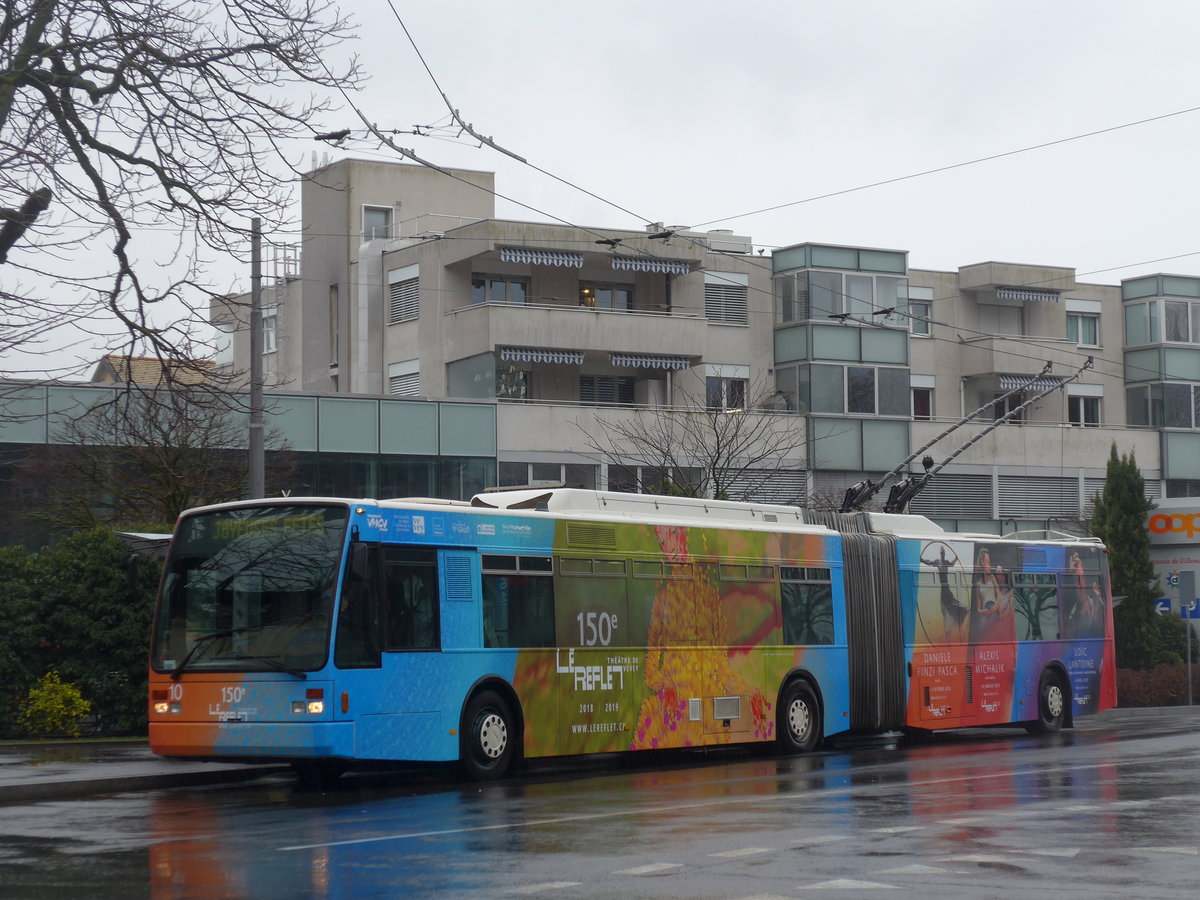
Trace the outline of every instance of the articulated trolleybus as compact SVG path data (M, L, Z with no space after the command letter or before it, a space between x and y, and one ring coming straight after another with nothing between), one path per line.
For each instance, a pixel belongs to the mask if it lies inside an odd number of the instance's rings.
M209 506L184 513L175 529L156 611L150 671L150 742L162 756L292 761L300 771L323 774L366 761L458 761L473 779L498 778L524 758L772 742L785 752L807 752L833 734L1016 724L1047 733L1116 704L1111 595L1104 547L1090 539L1044 540L948 533L920 515L809 513L794 507L555 489L487 493L468 503L418 499L388 501L286 498Z

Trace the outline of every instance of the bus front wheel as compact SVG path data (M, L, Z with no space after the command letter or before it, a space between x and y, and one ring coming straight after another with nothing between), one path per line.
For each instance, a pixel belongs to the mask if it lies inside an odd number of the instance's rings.
M518 738L513 716L506 701L494 691L486 690L475 695L469 703L464 714L461 738L461 760L465 773L470 779L478 781L502 778L511 765L515 752L515 743Z
M822 732L820 707L813 689L806 681L797 679L786 685L780 695L777 722L777 738L780 750L786 753L806 753L815 750L819 744Z
M1038 691L1038 718L1027 724L1027 730L1035 734L1052 734L1060 731L1065 721L1067 697L1061 675L1048 668L1041 674Z

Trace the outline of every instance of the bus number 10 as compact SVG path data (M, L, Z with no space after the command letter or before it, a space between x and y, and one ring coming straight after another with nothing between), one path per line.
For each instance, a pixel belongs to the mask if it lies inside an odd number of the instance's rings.
M611 643L613 632L618 624L617 616L604 612L588 612L577 615L577 621L579 625L579 642L581 646L607 646Z

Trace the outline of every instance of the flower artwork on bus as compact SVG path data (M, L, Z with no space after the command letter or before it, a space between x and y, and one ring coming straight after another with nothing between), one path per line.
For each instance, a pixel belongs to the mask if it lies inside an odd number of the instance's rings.
M781 680L807 657L809 666L824 671L842 663L821 660L821 648L834 643L834 606L828 566L779 566L771 561L825 561L830 550L825 537L720 531L669 525L618 524L615 540L629 559L567 557L565 525L556 538L560 575L552 580L560 638L552 656L526 648L519 654L513 683L526 711L525 754L530 756L691 747L748 740L770 741L776 737L776 696ZM728 720L715 718L714 704L738 711ZM823 579L818 585L803 580L814 573ZM487 609L488 584L485 580L485 622L490 618ZM697 712L698 701L711 708Z

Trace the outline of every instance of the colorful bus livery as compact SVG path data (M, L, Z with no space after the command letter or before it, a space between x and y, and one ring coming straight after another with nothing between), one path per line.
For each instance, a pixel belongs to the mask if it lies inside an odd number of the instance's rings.
M150 689L151 746L163 755L271 759L334 767L358 761L459 761L473 778L499 777L516 759L761 742L802 753L834 733L1017 722L1053 729L1079 714L1113 706L1111 616L1103 554L1096 542L1016 544L989 538L997 560L1022 555L1021 578L1057 580L982 605L978 619L1008 616L1017 599L1039 597L1038 636L988 636L928 628L947 597L966 606L979 538L946 534L918 516L824 514L814 523L797 508L568 490L485 493L471 502L293 499L236 503L189 511L180 519L169 555L155 620ZM1048 608L1066 603L1056 561L1070 550L1082 561L1101 597L1098 632L1067 636L1057 622L1051 640Z

